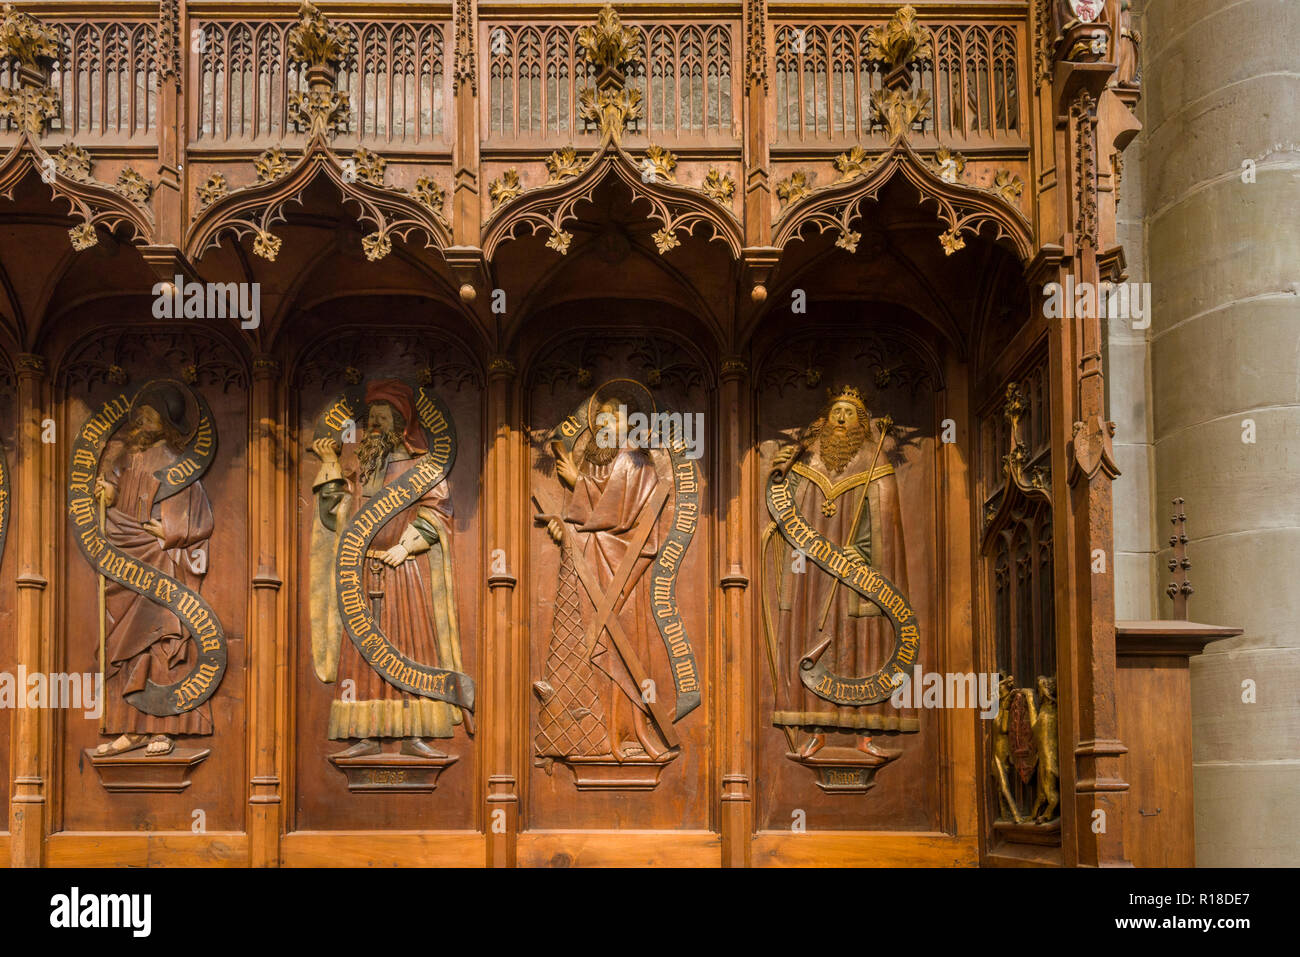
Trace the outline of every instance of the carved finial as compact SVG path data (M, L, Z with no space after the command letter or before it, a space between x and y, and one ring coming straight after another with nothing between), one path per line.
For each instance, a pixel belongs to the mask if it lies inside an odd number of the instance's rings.
M1028 403L1022 389L1017 382L1009 382L1005 394L1004 414L1009 426L1009 452L1003 459L1005 473L1009 481L1026 494L1050 500L1050 481L1046 470L1041 467L1030 467L1031 453L1021 434L1021 423L1028 409Z
M931 31L924 27L918 22L916 10L910 5L905 5L897 11L887 24L871 28L868 34L868 54L870 58L883 62L892 70L903 68L916 61L928 61L931 56Z
M350 116L350 102L348 94L335 88L338 66L351 50L354 37L348 25L334 25L309 1L300 6L298 23L289 31L287 38L291 61L307 65L308 91L291 93L288 104L289 118L300 128L305 129L309 137L335 135Z
M911 77L910 66L914 63L928 61L932 58L932 32L918 22L915 9L907 4L900 9L886 25L872 28L868 35L868 52L870 57L885 64L888 69L881 89L874 91L871 99L874 122L884 127L890 143L902 137L918 122L923 122L930 117L930 95L928 91L911 92Z
M634 30L623 27L613 7L607 4L600 12L595 26L585 26L578 31L576 38L586 57L598 70L595 87L584 87L580 92L580 116L588 126L596 125L602 136L618 144L623 130L641 117L641 91L626 87L625 69L641 60L640 35Z
M7 2L3 8L3 18L0 22L0 55L7 60L18 61L16 88L0 89L0 117L8 118L22 131L34 136L44 133L49 122L61 115L61 101L48 83L50 66L63 55L63 46L58 31L15 9Z
M10 2L3 5L3 19L0 23L0 47L4 52L5 58L17 60L22 68L42 71L50 67L53 61L59 59L63 52L61 39L55 28L45 25L28 14L15 10Z
M287 40L294 61L305 63L310 69L327 66L336 68L351 49L353 37L351 28L346 25L334 25L310 2L303 2L299 10L298 23L288 31Z

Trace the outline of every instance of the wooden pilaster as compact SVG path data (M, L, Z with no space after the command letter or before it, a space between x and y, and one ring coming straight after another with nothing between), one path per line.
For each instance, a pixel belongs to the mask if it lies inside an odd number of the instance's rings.
M720 821L723 867L750 866L753 828L753 803L752 790L754 767L751 726L754 673L753 667L754 627L748 599L747 550L753 503L750 493L753 463L749 439L749 366L743 359L731 356L721 363L720 418L718 468L718 501L725 503L724 558L721 578L722 618L717 693L721 696L719 744L723 762Z
M456 0L453 13L455 42L452 80L453 100L452 114L455 118L454 140L452 146L453 182L453 239L456 246L479 246L482 215L482 193L479 180L479 121L477 51L478 38L477 15L477 0Z
M490 361L487 404L487 456L485 478L489 611L485 645L486 687L476 711L484 717L484 751L488 772L485 820L488 867L514 867L519 823L518 773L514 761L514 732L517 726L513 690L526 678L526 671L515 672L514 662L524 660L516 654L513 623L517 565L522 544L515 540L515 511L512 504L517 500L511 451L516 431L511 424L511 392L517 369L511 360L499 355Z
M248 630L248 723L250 766L248 825L250 866L271 868L280 864L281 805L281 781L278 758L280 697L277 693L280 642L277 637L285 633L282 585L278 561L280 524L285 511L278 487L287 466L276 454L282 416L280 390L281 364L270 356L256 356L253 363L253 383L250 412L251 431L249 500L253 578Z
M51 632L48 608L48 590L53 559L52 537L45 530L51 510L57 507L52 499L54 486L53 451L57 444L42 442L43 421L47 416L48 383L45 359L39 355L22 353L15 357L17 388L17 456L12 491L15 510L10 539L17 551L14 666L30 673L47 671L43 655ZM48 711L32 708L12 709L11 763L13 779L9 819L11 866L36 867L43 863L47 805L46 781L43 759L48 739Z

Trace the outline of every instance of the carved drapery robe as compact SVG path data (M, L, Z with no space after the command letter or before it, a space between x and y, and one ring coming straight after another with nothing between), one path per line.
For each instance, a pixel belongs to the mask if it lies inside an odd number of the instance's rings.
M575 653L595 611L567 557L561 559L556 614L566 619L554 624L544 677L555 693L543 701L537 745L538 755L556 757L605 753L623 744L617 738L625 729L606 725L614 704L613 695L623 695L643 714L649 713L641 690L603 629L584 661ZM608 464L584 461L562 517L578 555L592 571L602 593L608 590L631 545L630 539L661 482L649 454L639 450L620 450ZM652 662L657 642L646 575L658 552L666 522L670 522L671 503L664 508L639 551L629 579L613 609L632 649L660 687L669 687L660 682ZM592 667L608 678L608 683L599 681Z
M213 511L200 480L161 501L155 501L160 485L155 473L172 467L181 457L162 441L144 450L131 450L121 440L109 443L102 460L101 478L116 489L114 504L105 511L105 537L113 546L198 592L206 575L209 540L213 530ZM146 714L130 705L125 696L144 690L148 681L164 686L181 680L193 669L198 648L173 611L111 580L105 580L106 617L104 707L102 730L109 734L133 733L211 735L213 728L209 701L177 715L163 717ZM160 521L164 534L161 540L142 526L151 519Z
M843 677L861 677L875 672L887 662L894 644L893 626L876 605L807 560L799 573L789 544L773 530L764 586L775 592L766 597L773 620L766 624L775 632L776 683L774 725L807 730L864 734L883 732L916 732L920 726L914 710L896 708L889 702L863 707L838 706L815 695L799 679L801 658L830 636L834 639L820 661ZM876 439L866 441L839 473L833 473L821 458L818 441L796 460L788 476L792 498L804 520L829 541L844 548L891 580L904 595L908 590L905 554L897 478L885 452L876 457Z
M362 482L360 465L352 452L342 462L325 464L312 485L318 500L319 526L312 531L312 593L313 656L318 678L336 682L335 700L331 704L327 735L328 739L419 737L450 738L463 717L455 705L406 693L389 683L367 663L339 623L333 574L337 540L355 514L419 463L400 447L366 484ZM448 484L445 479L379 528L367 551L363 588L366 595L381 593L378 625L397 650L422 664L458 671L462 668L452 564L452 509ZM428 549L410 555L396 568L380 563L376 557L399 543L413 526Z

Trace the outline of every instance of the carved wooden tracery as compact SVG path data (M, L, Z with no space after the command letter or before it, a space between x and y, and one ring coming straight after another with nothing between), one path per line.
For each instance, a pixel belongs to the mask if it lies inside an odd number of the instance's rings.
M862 140L880 133L881 127L872 120L871 95L882 88L883 65L870 56L868 34L877 24L839 21L833 25L803 22L779 23L775 33L775 88L778 142L825 138ZM1019 36L1016 26L981 23L944 25L931 33L929 60L912 66L913 88L930 93L935 104L933 120L924 129L948 141L1022 142L1023 106L1017 71Z
M984 189L945 181L934 165L926 162L904 140L899 142L877 158L863 157L858 163L841 165L850 171L839 182L808 192L798 201L792 202L776 225L773 244L781 248L815 225L819 233L836 232L836 244L852 252L861 236L852 227L864 214L864 203L874 200L891 180L898 175L918 191L922 205L933 203L940 221L948 228L943 237L945 250L951 253L965 245L961 235L978 233L986 224L993 226L993 239L1007 241L1023 261L1032 255L1033 243L1031 224L1020 209L1006 200L1006 193L997 189Z
M608 140L587 162L582 174L531 190L494 212L484 227L483 250L490 260L503 243L518 235L531 233L548 234L547 246L562 254L567 253L572 237L565 224L578 217L575 211L579 204L590 200L600 186L607 181L620 183L632 193L634 202L649 206L646 219L661 224L654 241L662 254L679 245L683 236L692 235L698 226L709 229L708 239L725 242L733 257L739 257L743 243L742 228L734 213L721 207L703 191L663 180L657 176L647 177L647 163L636 163L630 154Z
M350 21L341 19L336 22L353 28L358 44L341 62L338 89L349 93L355 113L350 126L357 139L414 146L441 142L449 106L443 42L448 25L440 22ZM212 21L199 22L201 52L196 56L200 96L194 134L200 143L281 138L292 133L286 108L291 95L306 88L305 67L287 63L283 55L293 21Z
M527 139L542 136L572 137L583 130L578 108L578 90L596 76L595 68L584 56L576 40L578 25L562 23L531 23L524 25L490 22L485 24L489 57L489 140ZM730 135L733 116L732 25L660 24L628 24L639 33L645 58L629 71L629 85L643 93L647 113L639 128L649 136L681 138Z

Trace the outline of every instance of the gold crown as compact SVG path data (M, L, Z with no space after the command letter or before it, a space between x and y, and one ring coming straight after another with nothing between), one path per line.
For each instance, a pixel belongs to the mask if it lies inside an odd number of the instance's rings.
M827 389L828 407L839 401L849 402L857 406L863 419L867 418L869 414L865 399L861 391L854 386L845 385L837 395L831 390Z

